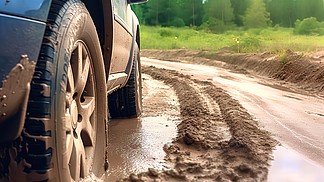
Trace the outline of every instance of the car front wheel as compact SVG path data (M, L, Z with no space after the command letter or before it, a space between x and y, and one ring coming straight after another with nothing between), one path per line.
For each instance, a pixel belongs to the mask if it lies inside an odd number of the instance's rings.
M17 150L17 154L14 158L18 166L23 166L22 170L27 181L77 181L91 174L98 176L104 174L106 141L107 103L105 73L101 49L95 26L84 4L79 0L53 0L51 7L46 30L31 87L31 91L24 130ZM8 174L10 178L15 181L13 174Z

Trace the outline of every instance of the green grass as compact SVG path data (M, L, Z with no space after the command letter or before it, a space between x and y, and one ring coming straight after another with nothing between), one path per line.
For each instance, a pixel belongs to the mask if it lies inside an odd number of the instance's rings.
M293 29L283 28L254 29L246 30L241 29L234 30L221 34L217 34L209 33L203 30L195 30L187 27L183 28L161 27L157 27L141 26L141 45L143 49L181 49L204 50L216 51L223 48L228 47L237 52L266 52L264 51L276 52L288 49L299 52L311 52L316 50L317 48L324 47L324 36L306 36L293 34Z

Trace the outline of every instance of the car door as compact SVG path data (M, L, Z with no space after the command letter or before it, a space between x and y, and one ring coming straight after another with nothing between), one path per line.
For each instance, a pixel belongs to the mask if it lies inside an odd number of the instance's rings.
M112 62L110 70L110 74L119 74L119 77L123 75L127 77L126 70L129 60L132 56L132 44L133 38L132 40L133 35L132 30L132 12L128 3L127 0L112 0L113 4L114 18L113 43ZM123 74L125 73L126 75Z

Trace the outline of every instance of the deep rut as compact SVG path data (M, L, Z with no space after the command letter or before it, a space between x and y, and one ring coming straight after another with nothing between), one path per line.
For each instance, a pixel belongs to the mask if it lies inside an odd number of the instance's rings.
M162 81L173 88L176 92L180 104L181 122L178 126L178 137L170 144L165 145L164 149L167 154L166 160L174 166L170 170L158 171L154 169L149 169L148 172L137 174L131 174L129 178L121 180L124 181L266 181L268 172L268 168L273 149L277 143L268 132L261 130L256 122L237 101L230 97L225 91L209 82L196 80L190 78L175 71L153 68L155 67L144 67L143 72L153 77L154 79Z

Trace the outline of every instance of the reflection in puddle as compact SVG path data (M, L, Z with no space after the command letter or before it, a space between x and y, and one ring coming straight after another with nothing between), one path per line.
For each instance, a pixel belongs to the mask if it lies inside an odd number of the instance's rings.
M171 140L177 136L177 124L179 123L179 119L180 112L178 99L173 89L163 83L163 82L152 79L150 76L143 74L143 116L139 119L135 119L111 120L109 123L109 139L108 150L109 169L107 173L104 177L104 181L110 182L127 177L133 173L139 174L138 173L147 171L150 168L161 169L168 168L168 166L164 160L165 156L165 152L162 150L164 145L173 141Z
M274 161L272 161L271 166L269 171L268 180L270 182L276 182L280 181L289 182L324 182L324 167L319 166L304 158L299 154L293 151L287 149L283 147L279 146L274 152Z
M176 121L166 117L159 117L146 117L139 119L134 119L114 120L110 121L109 132L109 170L107 175L105 181L115 181L121 178L128 177L129 174L143 172L150 168L160 169L167 168L167 165L164 160L165 154L162 147L167 143L172 141L172 138L175 138L177 133Z

